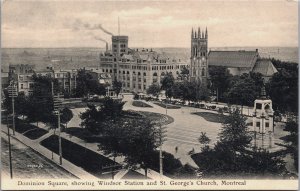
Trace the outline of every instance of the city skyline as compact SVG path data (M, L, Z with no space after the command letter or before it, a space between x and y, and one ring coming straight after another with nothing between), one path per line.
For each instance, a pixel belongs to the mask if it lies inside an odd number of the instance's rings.
M298 47L298 15L297 2L289 1L266 1L262 2L254 1L231 1L226 3L218 1L192 1L188 2L180 1L143 1L139 2L133 1L89 1L85 2L77 1L59 1L5 1L2 7L2 47L17 48L27 47L38 48L79 47L105 47L105 41L111 44L111 34L118 35L118 17L120 21L120 34L129 36L129 47L149 47L158 48L167 47L190 48L190 39L192 27L203 30L208 27L208 47L266 47L270 46L281 47Z

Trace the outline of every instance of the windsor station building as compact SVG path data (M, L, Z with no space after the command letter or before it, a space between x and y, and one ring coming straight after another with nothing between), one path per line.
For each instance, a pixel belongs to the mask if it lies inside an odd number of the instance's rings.
M160 81L167 73L171 73L176 78L183 68L189 68L189 62L179 59L169 58L166 54L157 52L150 49L132 49L128 48L128 36L112 36L112 50L108 50L108 44L105 52L100 54L100 68L101 72L110 74L112 78L122 82L122 88L124 92L143 92L145 93L149 86L154 83L160 83Z

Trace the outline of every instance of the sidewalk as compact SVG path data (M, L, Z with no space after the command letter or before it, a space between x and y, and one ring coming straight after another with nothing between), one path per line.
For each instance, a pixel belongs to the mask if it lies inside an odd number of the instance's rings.
M41 145L40 144L41 141L49 137L54 134L54 129L51 129L48 133L39 138L35 140L32 140L17 132L15 132L15 136L10 136L13 138L23 143L27 146L56 163L59 164L59 155L53 153L49 150ZM112 160L113 160L113 157L110 157L106 155L104 155L104 153L98 149L97 143L87 143L81 139L78 138L74 136L72 136L64 132L62 132L61 137L72 142L88 149L96 153L104 156ZM82 179L93 179L98 178L87 172L83 169L64 159L63 158L61 167L62 167L79 178ZM160 174L150 169L149 170L148 177L152 179L161 179ZM120 171L115 175L118 179L120 179L124 176L125 176L128 171L125 169L124 169ZM116 157L116 162L121 164L124 163L124 157ZM2 124L1 123L2 129L2 130L5 134L7 131L7 126ZM135 171L137 172L144 175L144 169L139 169ZM170 179L167 177L163 176L164 179ZM52 153L53 155L53 160L52 157ZM57 135L58 131L56 131ZM10 131L12 132L11 128Z

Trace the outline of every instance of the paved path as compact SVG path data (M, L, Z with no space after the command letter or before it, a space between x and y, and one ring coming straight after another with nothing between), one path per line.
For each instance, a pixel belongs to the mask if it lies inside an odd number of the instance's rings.
M78 178L45 157L37 153L33 150L22 143L13 138L11 140L13 172L13 178ZM8 139L6 134L2 132L1 137L1 147L2 153L1 157L2 171L2 178L6 179L10 178L9 169L9 162Z

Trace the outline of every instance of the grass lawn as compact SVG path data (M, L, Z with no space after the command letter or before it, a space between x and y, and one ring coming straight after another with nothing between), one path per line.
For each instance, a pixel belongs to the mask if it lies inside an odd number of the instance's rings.
M167 109L179 109L182 107L179 106L167 104ZM163 103L155 102L153 103L161 107L166 108L166 105Z
M202 117L207 121L217 123L223 123L225 120L226 116L224 115L214 113L204 112L194 112L196 113L191 113L197 115L198 115Z
M170 116L158 113L148 112L142 111L137 112L140 113L146 117L146 118L151 120L152 121L160 122L162 125L166 125L171 123L174 122L174 118L170 117Z
M36 139L37 139L44 135L48 133L48 131L44 129L38 128L36 129L27 131L27 132L22 135L24 135L29 138L33 140Z
M105 166L117 164L117 163L112 160L83 147L70 141L63 138L62 139L62 150L63 158L69 161L75 165L80 167L97 177L102 178L109 178L112 176L108 173L110 169L103 169L101 168ZM59 149L58 146L58 136L56 135L52 135L46 139L41 142L41 146L42 145L48 149L58 154Z
M89 143L99 143L101 139L101 137L93 135L93 134L86 129L84 128L73 127L69 128L66 128L64 131L72 136L74 136L83 140Z
M137 100L133 101L132 105L136 107L151 107L152 109L152 106L148 104L141 101L135 101Z

